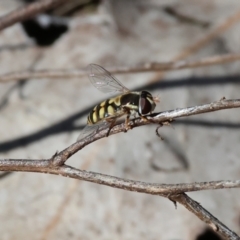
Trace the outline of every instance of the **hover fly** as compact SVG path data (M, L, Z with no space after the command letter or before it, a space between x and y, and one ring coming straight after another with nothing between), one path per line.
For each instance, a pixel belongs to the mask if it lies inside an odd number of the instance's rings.
M95 106L89 114L86 127L83 129L79 137L78 136L78 141L87 136L93 135L102 129L109 128L107 136L114 125L117 119L125 115L126 115L125 121L126 131L131 128L129 125L129 119L131 115L137 116L135 115L137 114L142 118L147 115L153 112L156 106L156 102L158 102L158 98L153 97L149 92L145 91L137 92L133 92L128 89L118 80L105 69L98 65L94 64L90 64L89 67L90 73L89 78L94 87L101 91L105 93L114 93L119 94L115 97L109 98L106 100Z

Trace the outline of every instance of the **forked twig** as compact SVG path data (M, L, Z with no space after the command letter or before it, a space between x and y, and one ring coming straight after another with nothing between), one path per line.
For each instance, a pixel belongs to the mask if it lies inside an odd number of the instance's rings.
M37 172L53 174L96 183L122 189L156 195L159 195L180 203L193 213L203 221L211 226L214 230L227 239L240 239L237 235L196 202L187 196L184 192L196 191L213 189L240 188L240 180L230 181L225 181L203 182L183 184L161 184L141 182L111 176L98 173L90 172L74 168L65 164L66 161L74 154L89 144L97 140L106 136L108 129L104 129L90 137L87 137L80 141L73 144L59 153L55 154L52 158L43 160L25 159L6 159L0 160L0 171L14 171ZM227 100L223 98L219 101L204 105L156 113L148 117L151 121L146 121L139 119L132 121L132 128L148 124L170 122L176 118L220 110L240 107L240 99L232 100ZM125 124L119 124L112 128L110 135L125 131Z
M86 138L79 142L73 144L64 150L49 159L40 160L18 159L6 159L0 160L0 171L14 171L37 172L60 175L81 180L88 181L113 187L127 190L162 196L170 199L183 205L200 219L206 223L222 236L228 239L240 239L239 236L227 227L212 215L198 203L183 192L197 191L211 189L240 188L240 180L191 183L187 184L163 184L149 183L124 179L92 172L85 171L66 165L65 162L74 154L89 144L106 136L107 128L97 133L93 136ZM180 61L161 63L146 63L141 65L118 68L108 68L111 73L129 73L138 72L161 71L200 67L236 61L240 60L240 54L229 54L210 57L195 61ZM151 121L147 122L140 119L135 120L132 124L132 128L152 123L160 124L166 122L170 122L176 118L220 110L240 107L240 100L228 100L222 99L222 100L205 105L157 113L150 116ZM54 7L68 0L41 0L18 9L0 18L0 31L16 23L32 17L37 14ZM5 82L33 78L64 78L77 77L85 75L86 71L79 69L73 69L71 70L51 70L29 71L13 72L0 76L0 82ZM215 36L219 31L227 27L239 19L239 12L226 23L213 31L199 43L204 43ZM125 124L119 124L111 130L110 135L125 131ZM185 55L193 49L196 49L200 44L193 46Z

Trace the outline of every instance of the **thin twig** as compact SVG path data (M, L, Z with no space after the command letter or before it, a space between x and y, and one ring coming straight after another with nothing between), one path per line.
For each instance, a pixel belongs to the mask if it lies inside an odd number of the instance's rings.
M226 180L222 181L200 182L191 183L169 184L148 183L144 182L125 179L103 174L88 171L77 169L67 165L57 166L52 165L51 160L39 160L17 159L4 159L0 161L0 171L12 171L35 172L46 173L55 175L59 175L75 179L87 181L116 188L123 189L130 191L145 193L155 195L168 196L172 194L176 194L184 192L188 192L206 190L211 190L231 188L240 188L240 180Z
M215 189L240 188L240 180L237 180L190 183L178 184L165 184L149 183L125 179L98 173L86 171L74 168L64 164L75 153L87 145L97 140L106 136L108 129L104 129L92 136L87 137L80 141L73 144L64 150L49 159L40 160L18 159L6 159L0 160L0 171L13 171L36 172L60 175L68 177L91 182L125 190L162 196L178 202L182 204L199 218L208 224L212 226L214 230L227 239L240 239L237 235L218 220L197 203L186 195L183 193L186 192L197 191ZM176 118L183 117L225 109L236 108L240 108L240 99L232 100L228 100L222 99L222 100L208 104L192 107L167 111L160 113L155 113L148 117L149 121L138 119L131 121L132 128L143 125L154 123L160 124L166 122L170 122ZM125 124L116 125L111 131L110 135L125 131Z
M141 64L133 66L119 67L109 67L108 70L109 72L114 73L124 74L131 73L150 72L155 71L166 71L182 69L191 68L204 67L212 65L222 64L236 61L240 61L240 54L227 54L223 55L219 55L208 57L198 60L184 61L184 60L172 62L153 62ZM44 70L39 70L29 71L29 70L13 72L2 75L0 75L0 82L4 82L3 83L11 81L15 81L23 79L29 79L31 78L36 79L47 78L54 79L71 78L75 78L79 77L86 76L87 72L85 69L54 70L46 69Z
M180 194L170 195L170 199L179 203L186 207L187 209L193 213L199 218L210 226L214 231L219 233L219 234L227 239L235 240L239 240L240 239L238 235L227 227L210 213L205 209L197 202L192 199L187 195L183 193Z
M198 204L192 200L185 203L185 200L179 197L176 197L176 194L180 194L180 196L185 192L215 189L238 188L240 187L240 180L231 181L227 181L203 182L185 184L161 184L147 183L143 182L124 179L106 175L82 170L76 169L70 166L64 165L57 167L53 166L49 160L23 160L0 160L0 170L18 171L33 172L38 172L59 175L67 177L91 182L125 190L144 193L166 197L176 201L182 204L199 218L208 224L212 226L215 231L221 233L219 234L229 239L238 239L237 235L209 213L202 207ZM234 238L231 236L235 236Z
M199 114L211 112L219 110L234 108L240 108L240 99L232 100L226 100L224 99L219 101L208 104L197 106L179 109L172 110L159 113L154 113L148 117L149 121L145 121L140 118L130 122L132 128L153 123L160 124L166 122L171 122L173 119L183 117ZM53 158L53 165L59 166L63 164L67 159L80 150L89 144L93 142L106 136L108 129L103 129L103 130L90 137L84 138L84 139L73 144L58 154ZM125 132L125 123L122 123L113 127L110 132L110 135L115 134L121 132Z
M83 180L116 188L124 189L125 190L150 194L154 195L158 195L169 198L180 203L202 220L208 224L217 232L228 239L240 239L237 235L223 224L197 203L188 197L181 193L185 192L215 189L238 188L240 187L240 180L230 181L224 180L226 181L201 182L185 184L160 184L148 183L119 178L102 174L76 169L70 166L64 165L57 167L53 166L49 160L23 160L0 160L0 170L34 172L38 172L59 175L76 179Z
M0 31L14 24L30 18L40 13L55 7L60 4L65 2L69 0L40 0L42 1L37 1L33 3L27 5L23 7L21 7L5 15L0 18Z
M130 121L131 127L132 128L153 123L160 124L167 122L170 122L177 118L189 116L221 110L225 109L238 108L240 107L240 99L227 100L223 98L221 100L207 104L203 105L185 108L178 109L156 113L152 114L148 116L148 121L144 120L140 118ZM49 168L49 164L57 167L63 165L71 156L91 143L105 137L108 132L108 129L104 129L71 145L65 149L58 153L53 156L49 161L45 159L45 162L32 162L33 166L38 163L40 167L44 167L46 163ZM124 132L126 131L124 122L113 127L110 132L109 135L115 134L120 132ZM5 171L11 171L11 170L11 166L10 161L4 160L2 163L0 170ZM5 163L9 163L10 168L9 170ZM8 169L2 168L4 165ZM12 171L18 171L14 168ZM23 163L26 163L26 160L24 160Z
M130 191L134 191L168 197L172 200L180 203L202 220L208 224L217 232L222 236L228 239L240 239L237 235L223 224L200 205L185 194L184 192L197 191L211 189L236 188L240 188L240 180L230 181L225 181L205 182L185 184L158 184L129 180L101 174L97 173L84 171L65 165L65 162L75 153L87 145L105 136L108 129L105 129L90 137L86 138L81 141L74 144L49 159L43 160L32 160L18 159L14 160L10 159L0 160L0 171L15 171L38 172L55 174L105 185ZM109 70L114 73L126 73L156 71L162 71L207 66L240 60L240 54L227 54L229 55L216 56L203 59L199 61L182 61L163 63L149 63L131 67L114 68ZM180 109L154 114L149 117L149 121L143 121L138 119L131 123L133 128L139 126L154 123L170 122L176 118L225 109L240 107L240 100L222 100L214 103L184 109ZM26 19L66 1L68 0L42 0L18 9L0 18L0 30ZM10 73L0 77L0 82L4 82L32 78L57 78L78 77L86 74L85 70L63 70L59 71L45 70L33 72L29 71ZM112 129L110 134L126 131L124 124L119 124ZM232 20L236 21L238 16Z

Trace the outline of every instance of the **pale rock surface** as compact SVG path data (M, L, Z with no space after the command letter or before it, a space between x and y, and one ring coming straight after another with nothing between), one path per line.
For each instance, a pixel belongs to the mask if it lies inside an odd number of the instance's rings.
M51 68L55 69L85 67L90 63L97 63L105 67L109 66L134 64L151 61L166 61L178 59L182 53L206 34L240 9L240 2L235 0L195 1L186 0L158 1L103 1L98 11L78 16L71 20L69 32L61 37L52 47L37 49L25 35L19 24L0 32L0 74L18 70ZM130 192L57 176L32 173L14 173L0 180L0 226L1 240L22 239L38 240L43 239L59 240L70 239L103 239L193 240L206 229L206 225L180 205L176 211L172 202L160 197ZM200 122L195 125L175 124L173 129L167 126L159 130L166 141L161 141L155 134L155 126L146 126L94 142L72 157L68 162L72 166L88 170L125 178L149 182L168 183L240 179L240 140L239 125L240 113L238 109L232 109L197 116L185 119ZM92 107L107 97L93 88L87 77L79 79L56 80L44 79L40 80L30 79L20 90L15 82L1 84L0 93L1 100L10 91L7 105L0 110L0 158L31 158L38 159L47 158L76 141L80 130L69 131L68 127L85 124L87 115L83 114L69 125L41 135L34 134L59 122ZM218 77L239 75L239 62L220 66L169 72L160 74L149 73L116 76L129 88L133 89L150 84L155 79L164 78L159 83L159 88L151 89L154 95L160 94L161 103L157 106L157 111L198 105L218 100L224 96L228 98L239 98L239 83L225 82L218 81ZM200 192L188 194L240 235L240 212L239 189ZM189 56L195 59L222 53L239 51L240 24L236 24ZM180 13L210 24L209 29L195 24L181 22L162 10L167 6L175 7ZM21 5L18 1L0 1L0 14L2 15ZM14 139L31 135L35 136L29 144L9 147ZM188 78L192 78L193 84L186 84ZM184 168L183 161L189 165L188 169ZM155 171L156 166L166 171ZM205 127L205 122L213 124ZM215 82L210 77L217 77ZM176 85L179 80L182 84Z

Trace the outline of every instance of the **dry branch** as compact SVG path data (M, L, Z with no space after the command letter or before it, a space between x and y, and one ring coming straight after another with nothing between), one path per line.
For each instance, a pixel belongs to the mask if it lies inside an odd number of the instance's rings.
M0 171L14 171L37 172L60 175L77 179L127 190L162 196L168 198L181 204L210 226L222 236L228 239L240 239L237 235L212 215L199 204L184 193L186 192L215 189L236 188L240 188L240 180L230 181L224 181L204 182L184 184L164 184L148 183L119 178L92 172L85 171L65 165L65 162L74 154L89 144L106 136L107 128L90 137L86 138L79 142L73 144L58 154L49 159L39 160L15 159L6 159L0 160ZM240 60L240 54L227 54L205 58L198 61L180 61L161 63L147 63L135 66L126 67L108 68L111 73L127 73L157 71L175 70L179 69L200 67L236 61ZM145 121L138 119L131 122L132 128L152 123L160 124L166 122L170 122L176 118L183 117L225 109L240 107L240 100L221 100L216 102L200 106L157 113L149 116L149 121ZM16 23L32 17L37 14L54 7L68 0L42 0L18 9L0 18L0 31ZM37 78L63 78L78 77L86 75L86 71L82 69L75 69L71 70L49 70L31 71L13 72L0 76L0 82L5 82L24 79ZM125 131L125 124L119 124L111 130L110 135ZM214 31L209 37L215 36L222 28L228 28L227 23ZM231 19L231 24L239 19L239 12ZM206 42L209 38L205 38L202 42Z
M184 192L197 191L203 190L233 188L240 188L240 180L230 181L220 181L176 184L165 184L149 183L138 181L129 180L93 172L90 172L74 168L65 164L66 161L74 154L89 144L97 140L106 136L108 129L104 129L92 136L87 137L80 141L73 144L64 150L49 159L40 160L18 159L6 159L0 160L0 171L13 171L36 172L59 175L109 186L126 190L162 196L182 204L199 218L212 227L214 231L219 232L220 235L228 239L240 239L237 235L196 202L187 196ZM232 100L223 100L204 105L156 113L148 117L148 122L141 119L135 119L131 121L132 128L152 123L161 124L166 122L170 122L176 118L183 117L220 110L240 107L240 99ZM118 124L110 131L110 135L125 131L125 124Z
M240 99L232 100L228 100L222 99L222 100L208 104L197 106L185 108L166 111L159 113L154 113L148 117L149 121L145 121L140 118L130 122L132 128L153 123L161 124L165 122L170 122L177 118L189 116L216 111L219 110L234 108L240 108ZM80 150L89 144L93 142L106 136L108 129L103 129L103 130L90 137L84 139L73 144L58 154L53 158L53 163L55 166L59 166L63 164L67 159ZM115 134L121 132L125 132L125 124L123 123L113 127L110 132L110 135Z
M183 205L203 221L211 226L213 230L220 233L220 234L228 239L240 239L237 235L212 215L205 209L185 194L183 192L195 191L212 189L235 188L240 187L240 180L232 181L219 181L184 184L154 184L124 179L97 173L81 170L65 165L58 167L53 166L49 160L23 160L0 160L0 170L19 171L25 171L47 173L78 179L122 189L130 191L139 192L166 197Z
M0 161L0 171L13 171L32 172L49 173L47 174L59 175L85 181L91 182L125 190L144 193L155 195L159 195L167 197L173 194L178 194L184 192L188 192L206 190L211 190L231 188L240 188L240 180L226 180L222 181L200 182L191 183L169 184L148 183L139 181L130 180L93 172L77 169L67 165L55 166L52 164L51 159L46 160L12 159L4 159Z
M232 231L222 223L210 213L205 209L197 202L192 199L187 195L183 193L181 194L171 195L170 199L179 203L186 207L187 209L193 213L203 221L209 225L214 231L219 233L219 234L227 239L235 240L239 240L240 239L238 235L234 232Z
M183 60L179 61L169 62L153 62L141 64L133 66L121 67L108 67L108 71L112 73L117 73L121 74L134 73L146 72L159 71L166 71L183 69L190 68L204 67L212 65L222 64L236 61L240 61L240 54L226 54L224 55L219 55L208 57L198 60L183 61ZM6 83L4 82L15 81L25 79L37 79L46 78L53 79L74 78L81 77L87 75L87 71L83 69L56 70L50 70L46 69L44 70L37 70L31 71L29 70L13 72L2 75L0 75L0 82Z

